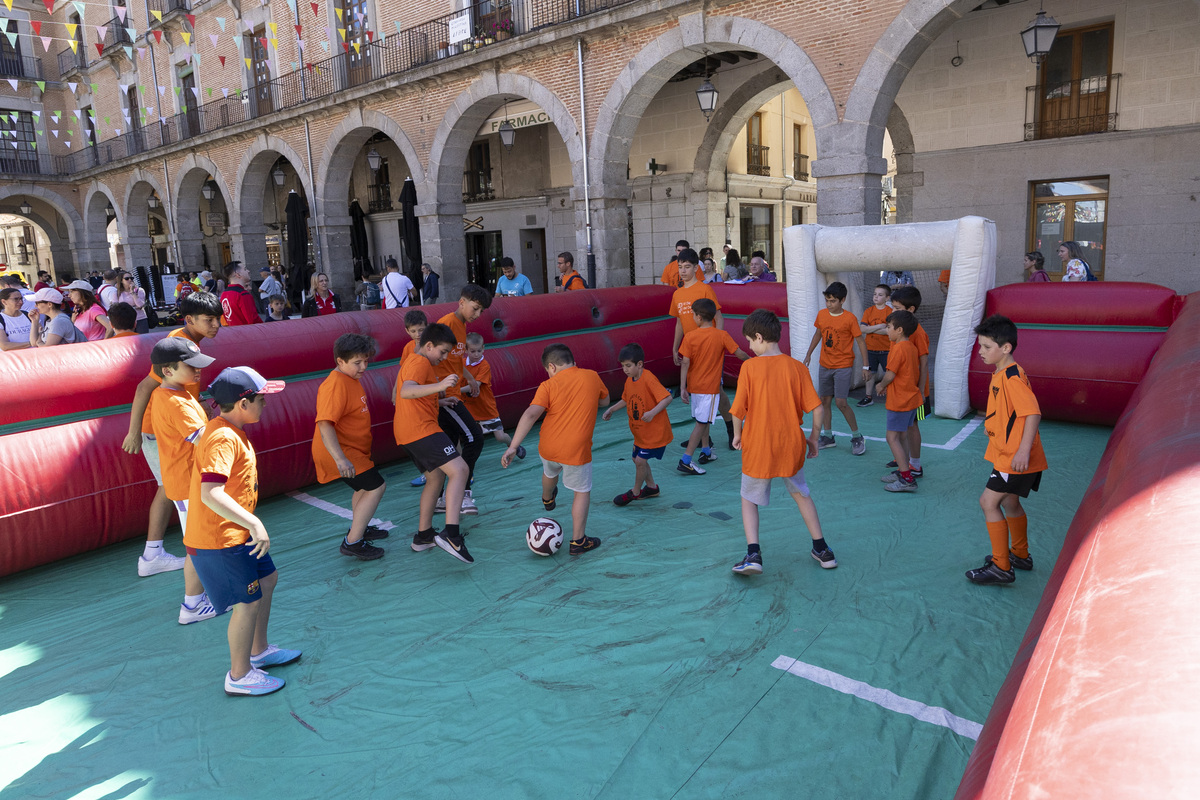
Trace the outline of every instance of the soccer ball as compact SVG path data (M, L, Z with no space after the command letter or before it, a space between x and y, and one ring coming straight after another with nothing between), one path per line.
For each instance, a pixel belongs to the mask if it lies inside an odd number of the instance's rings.
M561 525L553 519L545 518L538 518L529 524L527 532L527 543L531 551L540 556L552 556L559 550L563 542L563 531Z

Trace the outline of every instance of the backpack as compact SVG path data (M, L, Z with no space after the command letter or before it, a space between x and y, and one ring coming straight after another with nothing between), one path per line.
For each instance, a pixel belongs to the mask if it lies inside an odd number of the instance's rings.
M1086 261L1082 261L1086 274L1086 281L1089 282L1098 281L1098 278L1094 275Z
M578 280L582 285L584 289L589 289L587 283L580 274L577 273L571 277L563 288L565 290L569 289L572 282Z
M382 297L379 285L371 281L367 281L364 288L363 294L366 305L380 305Z

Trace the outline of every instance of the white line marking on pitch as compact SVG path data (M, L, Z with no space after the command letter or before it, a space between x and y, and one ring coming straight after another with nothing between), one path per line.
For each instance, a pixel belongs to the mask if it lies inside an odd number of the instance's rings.
M922 721L945 727L967 738L977 740L982 729L981 724L959 717L940 707L931 706L897 695L893 693L801 661L781 655L770 666L843 693L855 696L891 710L908 715Z
M299 491L286 493L286 496L347 520L353 520L353 512L349 510ZM369 524L374 525L383 530L390 530L395 527L392 522L376 519L372 519Z
M973 432L982 425L983 416L976 416L967 423L962 430L953 437L945 444L940 445L927 442L922 442L922 448L927 448L943 450L955 450ZM881 442L886 442L886 438L869 436L863 436L867 440ZM846 437L850 436L849 432L834 431L834 435Z

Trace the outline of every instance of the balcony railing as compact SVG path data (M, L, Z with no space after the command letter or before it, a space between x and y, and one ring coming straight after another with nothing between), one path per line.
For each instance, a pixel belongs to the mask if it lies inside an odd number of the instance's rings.
M40 59L30 56L19 56L9 52L0 53L0 77L24 78L41 80L44 76Z
M152 12L157 11L165 18L170 14L175 12L182 13L190 13L191 9L191 0L149 0L149 7ZM152 26L157 21L152 14L149 22Z
M793 179L799 181L809 181L808 161L809 156L804 154L793 153Z
M368 213L392 210L393 206L390 191L390 183L388 182L374 184L368 185Z
M494 195L490 169L465 170L463 181L463 203L485 201L494 199Z
M768 161L769 147L767 146L752 144L748 144L748 164L747 171L749 175L770 176L770 169Z
M1117 130L1118 95L1120 74L1109 74L1052 84L1027 86L1025 125L1025 141L1046 139L1112 131Z
M499 41L632 2L628 0L552 0L548 2L515 4L507 0L487 0L368 43L352 61L345 53L309 64L261 85L204 104L132 132L124 133L72 154L46 160L41 174L67 175L283 110L291 109L367 83L422 67L436 60L464 55ZM106 34L105 49L131 44L124 23L114 17ZM87 66L85 47L81 45L77 54L67 50L59 54L60 74ZM468 26L473 35L479 33L478 48L474 39L449 45L451 23ZM491 199L490 173L485 185L478 185L471 195L474 200ZM156 0L170 7L189 0ZM464 200L469 195L464 179ZM11 171L0 166L0 173Z

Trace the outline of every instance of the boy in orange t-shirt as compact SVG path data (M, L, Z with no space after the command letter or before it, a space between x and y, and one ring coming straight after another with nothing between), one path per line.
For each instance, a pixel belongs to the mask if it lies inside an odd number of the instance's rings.
M818 455L818 437L823 409L806 367L781 351L778 345L782 330L780 320L770 311L759 309L750 314L744 322L742 331L756 357L743 364L733 405L735 435L734 446L742 451L742 515L748 554L732 568L735 574L746 575L761 574L763 566L759 542L759 507L769 505L772 478L782 477L808 529L812 542L811 555L824 569L837 567L836 558L825 542L816 508L803 472L805 457L814 458ZM804 414L812 412L812 429L806 441L802 428Z
M120 302L112 304L107 311L107 315L115 332L112 338L121 338L139 335L135 329L137 320L136 316L137 312L131 304Z
M393 429L397 444L402 445L413 463L428 478L420 500L418 532L414 536L411 547L417 553L437 546L464 563L473 563L460 531L463 495L468 483L469 468L448 435L439 426L439 397L453 388L462 379L458 373L447 374L439 380L435 370L448 356L457 344L455 333L445 325L437 323L427 326L421 337L419 350L403 363L397 377L397 402ZM433 528L432 521L436 505L442 493L444 481L447 500L445 529L439 534Z
M164 492L177 511L182 531L186 532L189 493L194 461L195 444L208 421L207 415L197 399L187 392L187 385L199 383L202 368L211 365L214 359L201 353L197 344L184 337L165 337L155 344L151 354L152 369L163 383L153 393L151 423L155 432ZM208 600L190 557L185 555L183 568L186 593L177 618L180 624L189 624L214 617L216 612Z
M981 360L995 368L990 384L984 426L989 438L985 457L994 467L980 499L992 548L982 567L970 570L965 574L970 581L981 584L1012 583L1015 578L1013 567L1025 570L1033 569L1027 538L1028 519L1019 499L1039 489L1042 472L1048 467L1038 430L1040 419L1040 407L1023 370L1014 360L1012 354L1017 345L1017 327L1006 317L994 314L976 327Z
M467 334L466 341L467 347L465 365L467 372L477 383L480 388L476 396L464 396L463 402L484 433L492 433L497 441L506 445L512 440L505 432L497 407L492 384L492 376L490 364L485 360L485 343L482 335L474 332ZM517 457L521 459L525 458L525 448L518 447Z
M312 453L318 481L323 484L340 479L352 489L352 523L340 546L340 553L363 560L374 560L384 556L384 550L369 542L388 537L388 531L370 524L386 489L385 481L371 459L372 447L371 419L361 379L377 349L375 339L361 334L348 333L340 336L334 344L335 367L319 387L316 408L316 427L313 438Z
M406 333L410 336L410 341L404 346L399 362L400 367L415 352L421 336L428 324L427 315L421 309L412 309L406 312L404 320ZM410 486L419 487L426 485L426 477L422 474L410 481ZM394 407L396 403L396 396L397 384L393 384L391 392L391 400Z
M919 375L918 382L920 395L923 399L912 424L906 434L906 445L913 473L916 478L924 477L921 462L921 452L922 438L918 423L929 413L929 381L928 358L930 350L930 341L927 333L918 321L916 330L910 339L916 349L919 360ZM920 291L914 286L897 286L892 292L892 304L895 309L908 311L915 316L922 300ZM887 467L896 468L896 463L888 463Z
M723 318L720 304L712 287L702 281L703 273L698 271L699 257L694 250L688 248L680 251L678 258L678 273L681 279L681 287L674 292L669 312L676 320L672 351L674 362L677 366L682 366L682 358L679 352L684 336L698 327L692 313L692 304L698 299L709 299L716 308L712 321L715 328L723 330ZM730 443L732 442L732 417L729 412L730 404L728 398L720 388L718 372L717 409L724 420Z
M573 532L570 548L571 555L583 554L599 546L602 540L585 534L592 486L592 443L598 407L608 405L608 390L596 372L576 366L570 350L565 344L547 345L542 354L542 364L550 378L540 385L529 408L522 415L510 444L500 461L506 469L518 453L518 447L540 418L545 414L539 437L539 454L543 462L542 501L546 511L554 510L560 474L565 486L574 492L572 507Z
M893 310L889 304L891 289L887 284L878 284L873 291L873 304L864 311L861 321L861 329L864 335L868 358L865 393L863 398L856 404L859 408L868 407L874 404L875 386L877 380L887 369L887 359L890 348L890 341L886 333L886 320Z
M449 327L455 336L456 343L450 354L435 366L435 374L440 380L452 374L458 377L459 383L450 387L439 401L438 424L457 447L469 469L467 488L463 497L461 508L463 514L472 515L479 513L470 486L473 481L475 465L483 448L483 431L462 401L463 396L475 397L479 392L479 384L465 367L467 324L474 322L490 306L492 298L487 290L475 284L466 284L461 290L457 309L438 320L439 324ZM446 499L441 497L436 507L437 514L446 511Z
M672 440L671 424L665 409L671 402L672 396L655 376L644 367L644 350L639 344L631 343L624 346L618 356L626 379L621 399L603 412L602 419L608 421L617 410L627 409L630 430L634 438L632 457L635 464L635 481L633 489L613 498L614 505L625 506L637 499L646 499L660 495L660 487L654 482L649 459L662 459L666 447Z
M910 339L917 327L916 317L907 311L897 311L888 316L887 323L888 335L892 345L889 355L888 369L879 384L879 391L886 394L887 424L886 437L898 468L882 478L888 492L915 492L917 488L907 448L907 432L914 420L922 400L918 389L919 367L916 349Z
M678 471L694 475L705 474L705 469L693 463L692 458L696 448L705 442L698 460L702 465L716 460L709 435L709 426L716 418L721 390L722 365L726 353L735 354L743 361L748 358L725 330L714 326L714 318L717 313L716 304L708 298L698 298L691 305L694 329L686 333L679 351L683 361L681 372L681 399L689 404L695 425L688 441L686 450L677 467Z
M860 350L864 372L870 368L864 341L857 320L842 308L847 295L847 288L842 282L832 282L824 292L826 307L819 312L814 324L816 328L804 360L805 367L809 365L812 353L818 344L822 346L819 364L819 392L824 408L823 422L825 426L819 438L819 449L837 446L833 435L831 406L834 401L850 427L852 455L863 455L866 451L865 439L858 430L856 417L847 400L852 378L855 344Z

